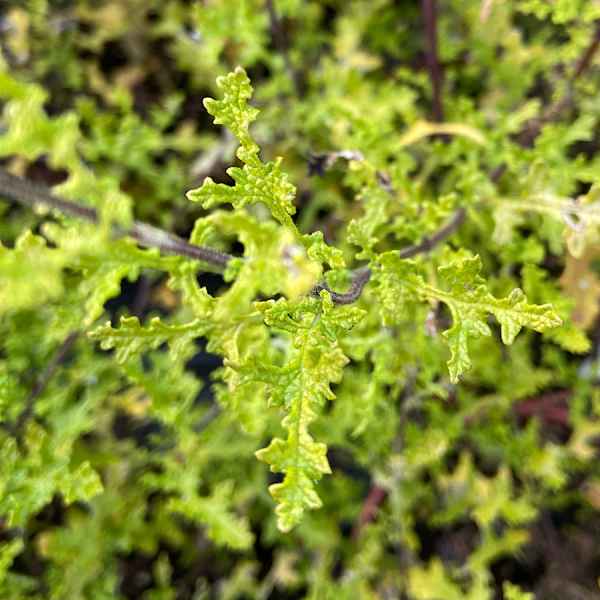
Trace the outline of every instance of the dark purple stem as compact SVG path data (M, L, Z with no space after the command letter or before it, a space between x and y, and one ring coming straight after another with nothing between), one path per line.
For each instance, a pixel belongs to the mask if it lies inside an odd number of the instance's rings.
M337 304L350 304L358 300L362 293L363 289L368 282L372 273L370 268L366 267L362 267L352 272L352 279L350 289L346 292L341 293L333 291L325 282L318 284L312 291L312 295L319 295L320 292L324 290L328 291L333 302Z
M425 55L427 67L429 72L432 88L432 98L433 120L437 122L443 121L444 117L442 98L443 73L438 56L437 29L438 9L437 0L422 0L422 13L424 22L426 47Z

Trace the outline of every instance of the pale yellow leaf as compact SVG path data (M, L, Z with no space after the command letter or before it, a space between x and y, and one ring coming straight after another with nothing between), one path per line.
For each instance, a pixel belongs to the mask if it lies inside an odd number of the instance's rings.
M458 123L433 123L425 121L417 121L400 139L400 146L408 146L426 137L437 135L455 135L465 137L481 145L485 144L486 140L483 134L477 129L469 125Z

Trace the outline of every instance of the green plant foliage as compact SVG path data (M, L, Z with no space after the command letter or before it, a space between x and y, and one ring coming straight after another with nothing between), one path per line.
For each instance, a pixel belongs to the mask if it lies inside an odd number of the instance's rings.
M394 322L394 315L405 311L403 304L421 298L442 302L448 306L453 320L452 327L443 333L450 347L451 357L448 363L451 382L457 383L461 374L472 366L468 351L468 341L470 337L488 336L492 333L486 321L487 313L493 314L500 324L502 342L510 345L524 325L541 332L563 324L550 305L529 305L521 289L515 288L506 299L498 299L490 294L480 276L481 262L479 257L461 257L438 268L441 290L428 284L418 274L414 263L403 261L393 251L381 255L379 262L382 268L379 292L388 322Z
M474 600L597 597L600 521L598 304L600 300L600 103L600 9L596 1L449 0L427 15L427 2L256 0L235 1L23 0L0 8L0 599L341 599ZM432 46L430 18L436 21L437 47ZM213 250L198 259L193 245Z
M314 484L324 474L331 472L326 456L326 445L315 442L308 431L308 427L325 401L335 398L329 384L341 380L343 369L348 360L341 350L337 341L339 336L354 326L362 317L361 309L350 307L335 309L327 291L322 291L322 307L315 301L307 301L292 307L286 301L270 302L258 306L267 326L290 333L292 349L288 362L281 367L274 365L255 365L246 368L245 378L268 384L271 404L284 407L287 414L281 424L287 431L287 440L275 438L268 447L257 452L257 457L270 465L272 470L286 473L283 482L270 487L271 493L278 503L277 510L279 528L283 531L288 531L299 523L306 508L320 508L321 502L316 492Z
M238 66L236 71L220 78L216 83L223 93L223 100L205 99L204 104L207 111L214 116L214 123L227 126L241 143L236 155L245 164L243 169L235 167L228 169L228 173L237 184L233 187L222 184L215 184L209 177L200 188L188 193L188 198L193 201L200 202L206 209L222 203L229 203L238 209L249 203L262 202L268 207L272 214L281 224L290 228L295 228L290 216L296 212L293 202L295 189L280 168L281 159L268 163L263 163L258 157L259 148L249 134L249 125L257 118L258 110L246 104L252 93L252 87L244 70Z

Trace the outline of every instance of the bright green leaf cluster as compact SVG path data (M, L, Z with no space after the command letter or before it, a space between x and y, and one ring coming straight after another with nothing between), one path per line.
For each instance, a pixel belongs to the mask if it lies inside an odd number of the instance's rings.
M468 345L469 339L491 335L491 331L486 321L489 314L494 315L501 326L501 339L506 344L511 344L524 325L541 332L561 325L561 320L550 305L529 305L521 289L514 289L505 299L498 299L491 295L480 275L481 261L478 256L458 258L438 269L439 286L430 285L418 272L415 263L401 260L395 252L389 252L378 258L381 269L379 289L386 312L402 312L404 303L419 298L441 302L447 306L452 318L452 327L443 333L452 352L448 365L451 381L456 383L461 375L471 367Z
M227 172L235 182L235 186L214 183L211 178L206 179L201 187L188 193L188 198L209 208L219 204L228 203L239 209L245 205L261 202L267 206L275 219L288 228L295 230L291 217L295 212L293 201L295 194L295 188L281 170L281 159L271 162L263 163L258 156L259 148L249 133L249 125L257 118L258 110L248 105L248 101L252 95L252 87L244 70L238 67L235 71L218 79L217 84L223 93L223 100L205 99L204 104L208 112L214 116L214 123L227 126L237 138L240 144L236 154L244 164L244 168L230 167Z
M29 599L309 598L505 599L598 594L594 570L600 558L594 539L600 507L598 345L599 126L598 7L596 2L451 0L436 10L443 115L437 114L420 3L383 0L369 3L272 0L143 3L29 0L0 9L0 153L2 168L98 212L98 223L0 198L0 521L0 598ZM232 255L224 267L146 248L124 234L135 222ZM558 551L565 559L559 582L552 566Z
M314 300L305 301L295 306L283 301L264 303L258 306L267 325L291 335L291 347L284 366L252 364L244 368L245 378L267 384L271 403L282 408L286 415L281 424L287 431L287 439L275 438L269 446L257 452L257 457L271 466L271 471L285 473L283 482L270 487L271 493L277 502L278 525L284 531L288 531L299 523L305 510L319 508L322 503L314 488L315 482L331 471L327 460L325 444L315 442L308 430L326 401L335 399L329 384L341 381L343 368L348 361L336 339L352 328L363 317L362 310L352 307L335 308L327 292L321 292L322 305Z

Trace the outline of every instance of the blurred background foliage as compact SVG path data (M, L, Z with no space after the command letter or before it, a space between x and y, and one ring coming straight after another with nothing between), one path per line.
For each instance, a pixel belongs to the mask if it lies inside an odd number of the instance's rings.
M472 342L473 368L456 387L445 372L446 350L439 339L449 317L434 306L417 309L427 328L413 314L392 316L402 327L380 329L372 314L344 344L352 363L314 430L316 438L327 442L333 473L318 485L323 504L289 534L278 532L266 483L274 481L254 455L278 423L277 414L258 417L264 402L259 393L249 408L230 406L220 383L211 383L222 363L199 342L172 361L162 347L149 353L148 364L126 374L82 335L71 340L67 360L36 401L36 419L30 419L21 437L1 431L0 516L0 588L2 598L108 599L407 598L412 600L600 598L597 579L600 560L600 469L597 462L600 426L598 302L600 294L597 201L600 166L600 70L594 54L582 65L599 32L600 4L594 0L447 0L438 4L438 52L443 71L443 113L436 116L421 3L413 0L105 0L34 0L1 3L0 154L3 168L46 184L125 222L133 216L187 237L204 211L184 196L207 176L224 183L237 146L228 132L215 126L201 104L204 96L219 97L215 78L243 65L256 89L252 102L261 112L252 132L267 160L283 156L283 167L297 188L295 220L302 232L320 231L352 263L358 245L365 254L417 242L462 206L469 212L456 244L480 253L491 290L501 296L518 284L533 302L554 304L566 326L544 334L523 333L511 347L501 346L498 334ZM98 289L105 272L76 292L77 277L47 280L46 289L21 289L17 307L4 280L0 294L0 407L4 422L18 421L21 408L68 333L101 317L171 315L181 310L177 296L156 271L159 258L144 254L143 267L120 272L116 288ZM0 238L11 249L23 230L40 231L43 214L1 203ZM459 135L422 133L437 118L458 127ZM235 251L231 237L207 231L213 246ZM225 284L218 275L205 274L200 281L215 293ZM40 253L35 273L63 270ZM327 162L329 152L354 152L353 159ZM93 241L96 227L81 224L78 234ZM20 241L23 252L36 253L36 241ZM19 260L2 271L25 269Z

